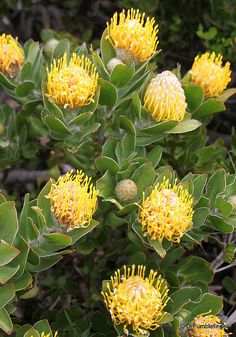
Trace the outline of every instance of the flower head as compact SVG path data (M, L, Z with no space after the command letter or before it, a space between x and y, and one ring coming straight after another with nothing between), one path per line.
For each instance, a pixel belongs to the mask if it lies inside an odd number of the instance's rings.
M121 200L121 201L126 202L133 200L136 196L138 191L137 186L134 181L133 181L130 179L123 179L116 184L115 191L116 196Z
M192 325L189 331L189 336L192 337L225 337L229 335L226 332L223 324L221 324L220 320L217 316L211 315L204 316L198 315L193 321L191 325Z
M160 276L156 279L157 273L151 270L148 276L145 277L146 267L142 265L132 265L132 267L124 267L123 273L118 269L113 277L111 277L111 282L106 283L107 291L102 293L107 308L110 312L113 321L116 326L122 324L124 327L124 333L128 335L128 331L127 327L131 327L133 331L139 334L145 334L149 330L154 330L160 325L158 324L164 315L163 310L168 300L167 296L168 292L168 289L164 281Z
M56 60L54 59L51 65L47 70L47 76L46 87L47 91L46 96L52 99L55 103L64 107L76 108L90 104L93 100L97 87L98 74L94 65L90 60L82 55L81 57L73 54L69 62L67 62L67 57L66 53L60 59Z
M75 173L72 171L63 176L59 177L59 178L56 182L52 184L50 192L48 196L51 202L51 209L57 220L59 224L64 224L70 229L78 227L87 227L92 219L92 217L97 207L97 198L98 192L94 186L91 182L91 179L84 175L83 171L78 171Z
M10 77L14 77L23 63L24 61L24 56L22 48L19 46L17 38L15 39L10 35L3 34L1 35L0 36L0 71L4 73L6 75Z
M146 90L144 98L144 106L156 121L179 121L183 120L185 113L187 105L186 100L183 89L178 79L172 72L168 71L164 71L152 79Z
M121 56L123 51L127 57L131 59L135 62L142 62L146 60L153 55L156 50L158 43L157 32L158 34L158 25L155 24L154 18L150 19L148 16L145 20L145 13L141 14L138 10L133 9L129 9L126 14L124 9L119 15L116 12L111 19L111 23L109 25L107 22L108 30L108 35L112 40L116 49L121 52L118 56Z
M164 237L165 238L170 241L179 242L181 238L188 229L190 229L192 223L193 209L192 210L193 199L186 189L184 189L182 185L176 186L176 180L172 187L168 179L165 179L161 184L157 184L151 193L150 196L143 200L140 211L139 216L144 237L148 235L152 240L158 239L161 243Z
M195 84L203 88L205 93L205 97L210 97L219 96L227 86L231 79L230 63L228 61L223 67L222 62L222 55L216 56L215 52L210 53L208 52L200 56L196 56L190 72L192 81Z

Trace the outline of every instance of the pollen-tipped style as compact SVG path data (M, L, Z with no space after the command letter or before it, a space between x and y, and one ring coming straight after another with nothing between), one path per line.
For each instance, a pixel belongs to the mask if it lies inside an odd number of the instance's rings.
M95 66L85 55L79 56L74 53L68 62L66 52L60 59L56 60L54 59L49 68L47 68L46 91L45 95L56 104L65 108L78 108L89 104L94 101L94 97L97 89L98 74Z
M64 225L69 229L72 229L78 227L82 228L88 226L97 207L97 198L98 192L95 187L91 182L91 178L88 177L81 171L74 172L72 171L63 176L59 177L59 178L56 182L52 184L50 192L48 196L51 202L51 209L58 223Z
M141 335L145 334L146 336L148 330L155 330L159 325L160 320L163 318L164 314L163 310L168 300L168 289L164 279L159 276L157 278L157 273L153 270L150 271L148 276L146 276L146 267L142 265L132 265L132 267L123 266L123 273L119 268L108 282L105 284L106 290L102 293L106 306L110 313L115 326L119 325L123 325L124 334L128 335L130 329L137 334Z
M187 106L184 91L179 80L172 72L168 71L163 71L163 72L155 76L151 81L146 90L144 98L144 106L146 109L157 122L164 121L180 121L184 118Z
M139 218L144 236L148 236L153 240L158 239L161 243L165 237L168 241L179 242L184 233L190 229L192 224L193 208L192 209L193 198L182 185L177 185L176 182L172 185L168 179L164 179L162 183L156 185L150 195L146 198L144 197L141 207L140 206Z
M4 73L6 76L11 77L11 78L15 76L24 62L24 55L23 51L18 42L17 38L15 39L10 35L3 34L1 35L0 36L0 71Z
M208 315L204 316L200 315L195 318L191 324L191 327L188 332L188 336L191 337L224 337L229 336L226 331L225 326L226 325L223 325L218 317L213 315Z
M153 55L156 50L158 43L158 39L157 35L158 31L158 26L155 22L154 18L150 19L149 17L145 18L145 13L140 13L139 10L130 9L127 11L124 10L120 13L115 13L111 19L111 23L107 23L108 29L108 35L111 39L117 51L117 56L121 58L124 62L127 60L135 62L142 62L146 60Z
M205 97L216 97L220 95L224 90L227 86L231 79L230 62L226 62L224 66L222 62L223 58L221 54L217 55L213 52L211 53L207 52L200 56L196 56L190 72L192 82L198 86L202 87L204 90Z

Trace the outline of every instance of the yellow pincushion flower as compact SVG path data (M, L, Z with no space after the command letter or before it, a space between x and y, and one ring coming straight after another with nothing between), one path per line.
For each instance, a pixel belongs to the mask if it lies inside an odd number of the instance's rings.
M78 227L83 228L88 226L97 207L97 198L98 192L94 186L91 182L91 178L85 176L82 171L78 171L75 173L72 171L63 176L59 177L59 178L56 182L52 184L50 192L48 196L51 202L51 209L53 213L59 224L65 224L69 230Z
M227 86L231 79L230 61L226 63L223 67L222 62L222 55L216 56L215 52L210 53L208 52L200 56L196 56L190 72L192 81L195 84L203 88L206 97L210 97L219 96Z
M187 106L184 91L179 80L172 72L168 71L164 71L153 78L147 88L145 93L144 100L144 106L147 110L157 122L168 120L169 121L179 121L183 120Z
M221 323L220 319L216 316L212 315L203 316L199 315L193 320L192 325L189 331L189 336L192 337L224 337L229 336L226 332L224 327Z
M145 275L146 267L141 265L130 267L124 266L123 274L118 268L110 282L106 284L107 291L102 292L106 306L110 313L115 326L122 324L124 327L124 332L127 336L129 327L136 333L141 334L146 334L148 330L155 330L159 325L160 321L164 315L163 310L168 300L168 289L164 280L160 276L156 278L158 273L151 270L147 278Z
M10 35L3 34L1 35L0 36L0 71L4 73L6 75L10 77L14 77L23 63L24 61L24 56L22 48L19 46L17 38L15 39Z
M67 57L66 53L60 59L56 60L54 59L51 65L47 70L46 90L47 90L46 96L50 98L55 103L65 108L70 107L71 109L81 107L89 104L94 101L94 97L97 87L98 74L94 64L87 58L82 55L81 57L73 54L69 62L67 62Z
M129 9L126 14L124 9L119 15L116 12L111 19L111 23L109 25L107 22L108 30L108 35L113 41L114 45L118 52L118 56L122 57L122 53L135 62L142 62L146 60L153 55L156 50L158 43L157 32L158 34L158 25L155 24L155 18L150 19L148 16L145 20L145 13L141 14L138 10L133 9ZM124 59L125 62L125 56Z
M151 193L149 197L143 199L139 214L139 218L144 236L148 236L153 240L158 239L161 243L164 237L165 238L170 241L179 242L184 233L191 228L192 222L193 210L192 206L193 202L193 198L182 185L176 186L176 180L172 187L168 179L165 179L161 184L157 184Z

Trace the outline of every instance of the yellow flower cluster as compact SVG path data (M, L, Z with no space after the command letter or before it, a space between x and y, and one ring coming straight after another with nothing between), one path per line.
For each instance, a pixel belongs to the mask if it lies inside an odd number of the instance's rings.
M115 325L124 325L124 334L128 335L128 328L130 327L134 332L142 335L147 333L147 330L155 330L159 325L160 321L164 315L163 310L168 300L168 289L164 280L160 276L156 278L158 273L151 270L148 277L145 276L146 266L141 265L129 267L124 266L122 274L119 268L111 278L111 282L106 283L107 291L102 293L106 306L110 313Z
M10 77L14 77L17 73L24 61L24 54L22 48L19 46L17 38L15 39L10 35L3 34L1 35L0 36L0 71L4 73L6 75Z
M224 337L228 336L223 325L221 324L220 319L216 316L212 315L202 316L200 315L196 317L192 323L192 327L190 328L189 333L190 337Z
M222 55L216 56L215 52L210 53L208 52L200 56L196 56L190 72L192 82L197 85L203 88L206 97L210 97L219 96L227 86L231 79L230 63L228 61L223 67L222 62Z
M191 228L193 212L192 203L193 205L193 198L182 185L176 186L176 180L172 187L168 179L165 179L161 184L157 184L151 193L149 197L143 199L139 215L140 222L142 227L143 235L148 236L153 240L158 239L161 243L164 237L165 238L170 241L179 242L184 233Z
M64 224L70 229L78 227L82 228L88 226L97 207L97 198L98 192L94 186L91 182L91 179L84 175L83 171L78 171L75 173L72 171L63 176L59 177L58 181L52 184L50 192L48 196L51 202L51 209L57 220L59 224Z
M89 58L84 57L84 55L78 56L74 53L68 63L66 52L60 59L56 60L54 59L51 65L47 70L46 90L47 90L46 96L48 97L57 104L66 108L68 107L72 109L87 105L94 101L93 100L97 87L98 74L94 64L93 65Z
M118 49L118 53L119 55L119 49L122 55L122 51L135 62L142 62L148 59L156 50L158 43L157 32L158 34L158 25L155 24L154 18L150 19L148 16L145 20L145 13L141 14L138 10L133 9L129 9L126 14L124 9L120 14L116 13L114 15L111 19L111 23L109 25L107 22L108 30L108 35L112 40L116 49Z
M144 98L144 106L147 110L157 122L168 120L169 121L179 121L183 120L186 110L187 105L185 96L184 91L178 79L172 72L168 71L164 71L152 79L146 90Z

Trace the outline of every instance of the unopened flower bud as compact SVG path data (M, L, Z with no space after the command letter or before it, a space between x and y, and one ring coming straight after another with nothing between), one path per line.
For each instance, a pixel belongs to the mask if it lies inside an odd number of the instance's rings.
M115 188L115 193L118 198L119 199L124 202L127 202L132 200L136 197L137 193L137 187L133 180L128 179L124 179L117 183L116 187Z
M58 40L53 38L53 39L48 40L45 44L44 48L44 52L49 55L50 54L52 53L58 44L59 42Z
M232 205L234 211L236 211L236 195L231 195L233 196L230 196L228 200L231 205Z
M125 64L118 58L112 58L107 64L107 68L109 72L112 72L115 67L120 64Z

